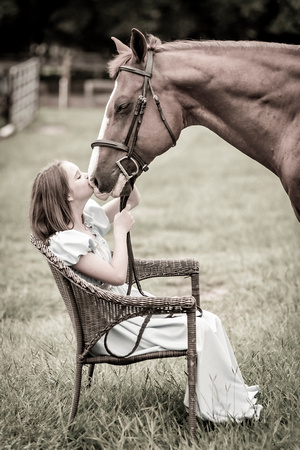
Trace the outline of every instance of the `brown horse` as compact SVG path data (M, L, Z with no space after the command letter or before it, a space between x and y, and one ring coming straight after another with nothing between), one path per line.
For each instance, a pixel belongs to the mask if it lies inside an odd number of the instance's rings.
M192 125L201 125L207 127L229 143L270 170L278 176L289 196L296 215L300 222L300 46L257 42L205 41L176 41L162 44L158 38L149 35L147 40L139 30L133 29L129 47L113 37L119 54L109 63L110 77L116 77L115 87L108 102L98 139L94 144L89 169L90 181L103 193L116 197L127 194L130 187L129 178L139 176L152 160L169 149L180 136L181 130ZM149 62L149 52L153 62Z

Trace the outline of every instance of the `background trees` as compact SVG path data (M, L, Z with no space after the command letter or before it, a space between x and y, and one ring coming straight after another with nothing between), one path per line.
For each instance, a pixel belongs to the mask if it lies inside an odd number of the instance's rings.
M113 35L128 43L131 28L136 27L146 33L156 34L163 40L169 40L186 38L206 39L260 40L300 44L300 0L136 0L6 0L1 0L0 9L0 50L1 54L27 52L32 44L56 45L99 53L105 58L115 49L109 37Z

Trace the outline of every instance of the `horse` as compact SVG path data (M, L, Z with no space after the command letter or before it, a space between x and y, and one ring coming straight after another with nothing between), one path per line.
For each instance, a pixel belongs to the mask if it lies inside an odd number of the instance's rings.
M160 39L151 35L146 36L137 29L132 29L129 47L113 37L118 54L108 63L109 76L115 79L115 85L106 107L98 138L92 145L93 149L88 170L90 182L99 194L99 198L118 197L128 194L134 181L149 165L153 160L176 144L182 130L193 125L200 125L208 128L230 144L277 175L289 197L296 216L300 220L300 46L295 45L249 41L204 41L182 40L162 43Z

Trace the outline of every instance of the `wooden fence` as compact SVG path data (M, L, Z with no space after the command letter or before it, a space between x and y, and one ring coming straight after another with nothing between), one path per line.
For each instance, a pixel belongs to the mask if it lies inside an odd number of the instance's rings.
M34 120L37 114L39 103L39 60L36 58L32 58L28 60L10 67L8 74L9 98L9 123L14 125L15 129L18 131L24 128Z

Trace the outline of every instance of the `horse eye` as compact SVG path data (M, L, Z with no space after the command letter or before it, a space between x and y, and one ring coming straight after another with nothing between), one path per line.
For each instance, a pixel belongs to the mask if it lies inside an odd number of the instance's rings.
M116 113L123 114L121 113L129 112L130 110L130 108L131 104L129 103L122 103L124 104L120 104L116 109Z

